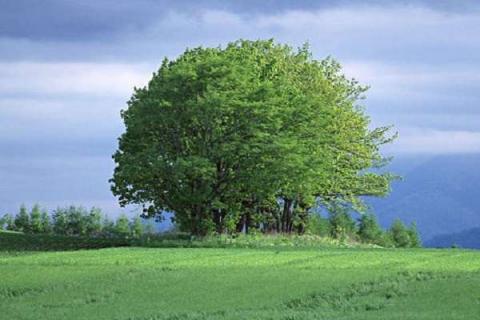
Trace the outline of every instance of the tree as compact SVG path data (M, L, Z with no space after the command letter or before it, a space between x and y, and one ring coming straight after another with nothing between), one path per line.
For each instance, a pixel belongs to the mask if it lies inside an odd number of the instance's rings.
M115 228L114 228L116 236L127 237L130 233L130 227L128 218L125 214L121 214L117 219L115 223Z
M391 137L387 137L389 128L369 129L369 119L357 104L367 88L344 77L339 64L330 58L320 61L314 60L307 46L294 50L288 46L277 44L273 41L241 41L229 43L225 48L198 48L187 50L174 61L165 60L146 88L137 88L122 115L127 130L119 139L118 151L113 156L116 166L111 182L113 191L122 206L130 203L143 205L146 214L153 216L164 210L175 213L175 221L182 230L201 235L214 231L222 232L235 226L236 231L259 227L282 232L304 232L309 209L320 199L327 201L337 198L360 207L362 195L382 196L388 192L392 175L369 172L368 169L385 163L378 150L381 145L391 141Z
M403 222L398 219L396 219L391 226L389 230L389 232L394 243L395 247L406 248L410 247L411 245L410 236L408 230L403 223Z
M334 202L329 205L329 214L330 232L332 237L338 239L344 239L348 237L352 237L355 233L355 222L352 218L349 213L349 209L343 205L337 202Z
M422 246L421 239L417 229L417 227L415 222L412 222L407 232L408 232L410 241L410 247L417 248Z
M359 220L358 234L361 240L365 242L372 243L380 245L383 243L383 232L379 225L375 216L375 215L368 213L362 215Z
M15 229L18 231L26 232L30 232L30 220L29 215L27 209L25 205L21 205L19 212L16 216L14 221L15 225Z
M97 236L101 234L103 229L102 220L103 217L101 209L93 207L90 211L88 215L85 216L85 233L89 236Z
M41 224L42 232L47 234L52 232L53 230L50 217L47 211L43 210L41 214Z
M67 213L65 208L60 208L60 207L53 211L53 230L55 234L64 235L66 235L68 231L68 218Z
M36 203L31 210L30 213L30 231L33 233L42 233L43 231L43 227L41 217L42 213L41 212L40 206Z
M86 235L87 233L88 217L88 213L86 209L80 206L78 207L71 205L66 209L67 221L67 235Z
M11 214L8 213L4 215L1 220L1 227L7 230L13 231L16 230L15 226L14 219Z
M131 226L132 236L136 238L137 238L141 237L144 233L144 226L140 217L134 217Z
M316 212L312 213L311 213L308 219L306 227L306 231L309 233L321 236L329 236L331 231L330 232L330 227L329 220L325 218L324 218L319 214Z
M115 224L109 217L105 215L103 220L102 223L102 234L106 236L111 236L115 235Z

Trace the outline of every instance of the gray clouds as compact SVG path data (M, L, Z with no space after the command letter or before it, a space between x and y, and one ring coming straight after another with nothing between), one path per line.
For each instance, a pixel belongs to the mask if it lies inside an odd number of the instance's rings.
M119 113L125 106L134 86L144 86L164 56L175 57L187 47L223 45L238 38L271 38L297 46L308 40L317 59L330 55L341 61L348 75L372 86L364 103L374 125L396 124L401 139L386 152L397 154L480 153L480 39L480 11L477 2L437 1L399 2L370 1L366 2L292 1L116 1L103 1L1 1L0 24L0 192L0 211L11 210L21 202L46 201L50 204L74 201L89 203L97 201L110 210L114 207L114 199L109 194L107 181L113 167L110 156L115 149L116 139L123 129Z

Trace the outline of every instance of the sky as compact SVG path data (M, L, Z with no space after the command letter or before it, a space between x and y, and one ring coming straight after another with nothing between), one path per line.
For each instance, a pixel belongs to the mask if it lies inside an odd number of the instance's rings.
M21 203L30 205L36 202L47 208L70 204L99 207L113 216L122 211L110 191L108 182L114 166L111 156L116 148L117 138L124 130L120 115L135 86L144 86L165 57L173 59L186 49L198 46L219 46L240 38L253 40L273 38L277 41L297 47L308 41L315 58L334 57L342 64L347 75L371 86L364 104L373 126L394 125L399 134L398 140L383 152L397 156L425 156L447 154L480 153L480 2L466 1L219 1L81 0L0 0L0 213L15 212ZM127 208L126 214L134 214L136 208Z

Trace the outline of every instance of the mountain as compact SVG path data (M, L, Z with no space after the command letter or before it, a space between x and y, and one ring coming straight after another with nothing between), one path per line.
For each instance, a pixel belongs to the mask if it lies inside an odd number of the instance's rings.
M432 157L400 157L393 161L390 167L391 171L403 175L403 180L394 182L391 194L387 197L379 199L368 199L381 224L386 227L395 219L398 218L407 223L415 221L426 244L430 243L430 239L439 235L457 233L476 227L480 227L480 153L470 155L447 155Z
M479 228L475 228L456 233L440 235L436 236L424 243L425 246L432 247L448 247L457 246L461 248L480 249L480 226Z

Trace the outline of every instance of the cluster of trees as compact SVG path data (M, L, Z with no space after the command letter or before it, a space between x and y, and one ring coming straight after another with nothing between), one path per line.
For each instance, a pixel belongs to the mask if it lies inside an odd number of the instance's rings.
M382 230L374 214L368 213L361 215L359 219L355 221L345 208L336 206L330 209L328 216L326 218L317 213L312 214L307 224L306 230L310 233L322 236L327 236L343 240L348 239L361 242L374 244L385 247L413 248L417 247L421 247L421 241L415 222L408 227L397 218L387 230Z
M30 233L39 233L63 235L73 236L104 237L140 237L146 233L153 233L153 228L151 224L144 224L141 217L136 217L130 219L124 214L120 215L115 221L111 220L98 209L94 207L89 210L82 207L70 206L63 208L58 208L50 215L46 210L42 210L39 205L34 205L29 212L23 204L16 215L6 214L0 218L0 229Z
M387 162L378 149L395 138L388 127L370 129L370 122L359 103L368 88L342 74L340 65L334 59L314 60L307 45L296 50L272 41L241 41L228 44L225 48L197 48L187 50L174 61L165 60L146 87L136 89L122 115L127 130L119 139L118 151L113 156L116 166L111 182L114 195L118 196L121 205L142 204L146 215L154 216L163 211L173 212L176 225L182 230L197 235L204 235L210 232L248 232L253 228L266 232L303 233L313 210L321 206L328 208L332 203L340 203L345 207L360 211L364 209L362 196L386 196L394 174L370 169L385 166Z

